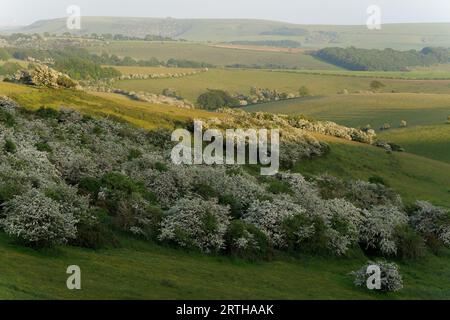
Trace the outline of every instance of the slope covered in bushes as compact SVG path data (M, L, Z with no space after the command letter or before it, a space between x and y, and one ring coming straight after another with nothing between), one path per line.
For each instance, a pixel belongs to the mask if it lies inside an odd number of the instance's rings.
M149 132L105 119L96 119L68 110L39 109L34 112L26 111L7 98L1 98L0 105L2 114L9 115L2 118L0 136L1 145L0 200L2 204L0 224L5 232L25 245L39 247L62 243L94 248L116 244L119 230L141 238L209 253L233 254L245 259L269 259L278 251L319 253L335 256L346 255L353 247L389 257L405 255L409 248L415 248L415 259L423 254L425 240L438 247L449 244L450 220L447 212L430 204L418 203L417 207L406 208L395 192L381 184L361 181L343 181L329 176L318 176L307 180L302 175L287 172L263 179L254 177L240 167L228 166L175 166L169 159L171 145L169 132L162 130ZM284 134L285 139L293 136L303 142L295 154L298 160L311 156L311 149L321 145L295 130ZM411 218L422 215L424 211L433 213L436 219Z

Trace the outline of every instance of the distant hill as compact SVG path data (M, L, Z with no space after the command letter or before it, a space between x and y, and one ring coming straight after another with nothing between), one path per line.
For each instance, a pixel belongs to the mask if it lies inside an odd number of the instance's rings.
M437 46L450 47L450 23L404 24L387 24L382 26L382 30L368 30L366 26L301 25L274 21L243 19L185 19L163 18L89 17L84 17L82 21L82 28L78 33L85 34L95 33L100 34L122 34L132 36L144 36L148 34L179 38L196 41L251 41L274 40L288 40L301 42L304 47L355 46L363 48L384 48L389 47L397 49L418 49L428 46ZM42 20L25 27L15 29L14 32L33 33L42 33L47 32L61 34L67 31L65 18L50 20Z

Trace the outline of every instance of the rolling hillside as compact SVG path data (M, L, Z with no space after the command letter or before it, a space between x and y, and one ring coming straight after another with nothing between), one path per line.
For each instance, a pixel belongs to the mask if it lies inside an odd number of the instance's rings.
M445 122L450 111L450 95L446 94L393 93L379 93L377 94L357 94L326 96L311 97L281 101L262 104L251 106L244 108L247 111L258 111L287 114L301 114L313 117L318 119L334 121L341 124L354 127L360 127L369 124L375 129L380 128L383 124L388 123L394 128L398 127L403 119L411 126L441 123Z
M136 36L144 36L148 34L152 34L199 41L268 40L292 40L299 41L306 47L346 46L355 45L362 48L382 48L391 47L397 49L419 49L426 46L450 46L450 24L398 24L384 25L382 31L370 31L364 26L331 26L299 25L280 22L259 20L217 19L131 18L108 17L84 17L81 33L103 33L122 34ZM14 32L41 33L47 32L59 34L67 32L65 19L55 19L39 21L29 26L14 31Z
M340 70L335 66L322 61L310 55L299 52L277 52L246 50L227 48L221 48L206 44L187 42L166 42L122 41L114 41L106 45L87 47L89 51L99 54L103 52L108 52L122 57L129 56L141 60L147 60L153 58L160 60L166 61L172 58L183 60L183 59L207 63L222 67L230 65L238 65L249 66L256 65L269 68L281 67L288 68L330 70Z
M441 124L439 125L434 125L420 126L409 128L386 131L381 134L381 138L398 144L405 148L407 152L416 154L433 159L445 162L450 163L450 124Z

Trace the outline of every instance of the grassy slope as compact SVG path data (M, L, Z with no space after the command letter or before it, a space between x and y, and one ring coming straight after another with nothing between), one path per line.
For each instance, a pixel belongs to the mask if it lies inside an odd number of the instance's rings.
M364 78L359 77L326 75L282 71L260 70L211 69L207 72L188 78L119 81L115 86L130 90L135 90L159 92L164 88L173 87L180 91L186 98L194 100L208 88L223 89L233 92L247 93L252 86L257 86L265 88L276 89L287 92L297 92L302 85L306 85L313 95L334 95L345 89L351 93L370 90L370 83L375 79L368 77ZM423 92L430 93L449 93L450 80L415 80L385 79L381 82L386 85L381 92L404 92L419 93Z
M399 144L407 150L407 152L416 154L445 162L450 163L450 125L446 124L439 125L434 125L414 127L405 129L401 129L386 131L381 134L379 138Z
M123 238L121 248L94 251L76 248L64 247L44 252L40 252L16 246L8 241L4 235L0 234L0 299L7 299L263 299L445 299L450 297L450 270L447 266L450 262L450 252L446 251L439 258L430 254L425 258L417 262L400 263L405 285L404 290L399 293L384 295L365 291L354 287L348 273L357 269L366 262L366 258L357 253L351 258L336 259L332 258L306 257L294 260L281 258L274 262L248 263L224 257L212 257L158 246L140 241ZM82 291L70 291L66 289L66 268L73 264L79 265L82 271Z
M31 109L35 109L42 106L58 108L62 106L73 108L77 110L91 115L108 116L115 116L125 120L133 124L144 128L151 129L158 127L173 127L176 121L185 121L189 119L198 118L210 117L211 113L200 110L186 110L166 105L152 104L134 101L130 100L125 97L116 94L98 93L89 94L84 92L79 92L67 90L38 89L12 84L4 83L0 83L0 95L7 95L14 99L20 104Z
M450 94L444 94L390 93L380 93L378 94L358 94L323 96L289 100L263 104L246 107L245 110L250 111L260 111L287 114L302 114L314 117L318 119L334 121L348 126L355 127L363 126L369 124L377 130L383 123L390 123L394 128L399 126L401 119L406 121L411 125L419 125L441 123L445 121L450 113Z
M419 80L446 80L450 79L450 64L440 64L435 66L416 68L410 71L359 71L337 70L293 70L289 72L294 72L308 74L326 75L343 76L369 78L392 79Z
M125 42L115 41L108 45L89 47L87 49L95 53L100 54L105 51L111 54L115 54L121 56L130 56L139 59L149 59L154 57L160 60L166 61L171 58L204 62L219 66L223 66L235 64L254 65L252 64L264 65L268 64L283 65L291 68L296 67L303 69L338 69L337 67L321 61L309 55L300 53L268 52L222 48L213 47L205 44L184 42L157 42L129 41Z
M429 200L436 204L450 208L450 164L407 153L395 153L389 154L380 148L326 136L319 136L320 139L329 142L332 148L330 154L324 157L305 161L298 164L295 170L305 174L318 174L326 172L344 179L361 179L367 181L369 177L377 175L383 177L397 192L401 194L406 203L410 203L416 200Z

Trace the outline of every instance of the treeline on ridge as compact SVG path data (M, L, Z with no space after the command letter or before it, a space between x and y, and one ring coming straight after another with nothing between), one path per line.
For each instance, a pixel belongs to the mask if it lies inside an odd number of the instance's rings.
M353 47L345 48L332 47L322 49L317 51L313 55L327 62L350 70L361 71L407 71L408 67L421 66L428 66L440 63L446 63L450 61L450 52L448 48L426 47L419 51L415 50L403 51L399 51L388 48L383 50L373 49L361 49Z

